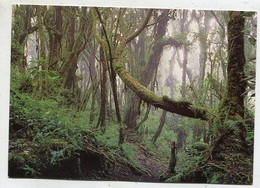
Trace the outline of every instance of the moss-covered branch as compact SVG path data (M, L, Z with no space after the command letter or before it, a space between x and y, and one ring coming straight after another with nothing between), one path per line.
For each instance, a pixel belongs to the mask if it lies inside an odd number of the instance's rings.
M103 47L107 48L106 44L107 46L107 44L105 40L105 39L102 38L99 34L97 30L97 18L95 14L96 10L95 12L95 8L93 8L91 9L92 21L93 19L92 24L92 31L95 38L100 44L103 44Z
M199 118L204 120L208 120L207 113L208 112L204 109L195 107L190 103L185 101L174 101L164 96L162 97L157 95L138 82L125 68L123 64L119 59L115 59L113 63L113 67L115 71L126 85L127 86L133 91L143 100L148 103L149 103L154 106L165 110L174 113L184 116L194 118Z

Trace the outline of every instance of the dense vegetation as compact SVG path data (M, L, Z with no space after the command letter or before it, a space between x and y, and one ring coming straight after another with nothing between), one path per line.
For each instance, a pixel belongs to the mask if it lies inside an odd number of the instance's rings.
M251 12L226 12L206 11L129 9L46 6L17 5L13 7L11 66L9 160L9 177L46 178L94 180L112 180L166 182L245 184L252 184L253 162L255 66L256 62L256 14ZM169 170L171 166L177 158L175 170ZM176 158L172 146L173 140L176 144Z

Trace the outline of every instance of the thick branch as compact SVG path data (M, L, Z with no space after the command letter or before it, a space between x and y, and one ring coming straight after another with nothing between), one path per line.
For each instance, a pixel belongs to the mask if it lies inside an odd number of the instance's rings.
M113 67L115 71L126 85L127 86L133 91L143 100L148 103L149 103L154 106L176 114L193 118L199 118L204 120L208 120L207 113L206 109L198 108L194 107L191 103L182 101L177 102L172 100L167 97L162 97L157 95L151 91L149 90L141 84L133 77L130 74L125 68L123 64L117 59L113 62Z

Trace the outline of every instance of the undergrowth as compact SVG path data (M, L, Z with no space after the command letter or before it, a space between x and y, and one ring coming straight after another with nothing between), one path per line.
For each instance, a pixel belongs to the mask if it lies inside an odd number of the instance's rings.
M111 121L108 122L105 133L95 128L98 119L94 120L93 124L89 124L89 117L90 107L87 107L86 111L77 111L62 104L51 96L41 99L33 97L30 83L24 88L27 79L27 75L15 75L11 78L21 80L11 85L10 106L10 113L9 158L9 177L46 177L47 169L58 168L63 168L67 160L74 164L74 171L72 173L84 176L82 173L83 163L81 160L92 155L100 159L97 163L99 163L97 168L102 168L109 163L110 165L125 165L130 167L141 173L143 170L141 165L133 159L135 146L134 145L125 143L122 147L118 147L118 123ZM96 162L89 159L88 163Z

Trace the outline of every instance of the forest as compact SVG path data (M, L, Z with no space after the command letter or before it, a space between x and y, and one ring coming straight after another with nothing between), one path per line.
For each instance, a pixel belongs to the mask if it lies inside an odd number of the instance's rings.
M182 183L239 184L253 184L253 177L254 126L255 108L255 84L257 17L256 12L167 9L112 8L106 7L13 5L12 11L10 100L8 176L12 178L37 178L44 179L120 181Z

